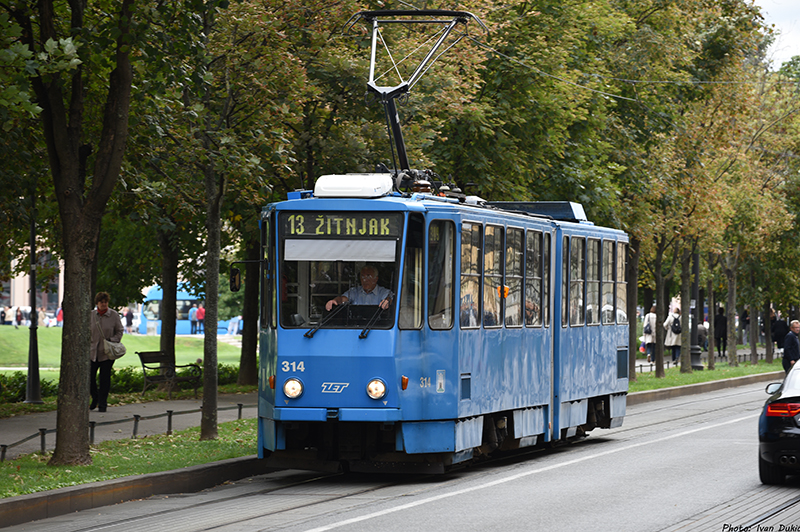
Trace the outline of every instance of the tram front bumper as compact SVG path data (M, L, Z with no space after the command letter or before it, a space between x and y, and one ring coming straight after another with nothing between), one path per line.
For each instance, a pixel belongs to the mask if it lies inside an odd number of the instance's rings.
M375 408L341 408L337 409L317 408L285 408L275 407L273 413L273 419L277 421L300 421L323 422L335 419L345 422L394 422L401 421L402 417L401 410L394 408L389 409Z

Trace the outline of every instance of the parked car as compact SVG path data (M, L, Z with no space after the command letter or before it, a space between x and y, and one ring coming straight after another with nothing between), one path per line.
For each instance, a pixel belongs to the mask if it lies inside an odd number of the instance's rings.
M771 395L763 407L759 420L759 473L762 484L777 485L783 484L788 474L800 474L800 364L796 364L790 371L782 383L776 382L767 385L766 392Z

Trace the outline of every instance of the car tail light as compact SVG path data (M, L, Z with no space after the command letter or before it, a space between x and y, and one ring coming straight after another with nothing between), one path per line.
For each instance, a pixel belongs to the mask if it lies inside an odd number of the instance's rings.
M767 406L767 416L774 417L793 417L800 413L800 403L772 403Z

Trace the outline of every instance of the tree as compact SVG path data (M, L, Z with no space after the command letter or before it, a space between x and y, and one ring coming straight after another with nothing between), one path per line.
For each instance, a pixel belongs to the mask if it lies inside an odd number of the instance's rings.
M64 4L43 0L34 7L13 4L4 8L21 29L20 41L36 54L73 55L69 68L51 73L38 69L29 77L38 105L42 108L41 121L62 226L65 269L64 325L59 386L56 447L50 464L90 464L88 433L88 385L90 337L90 316L92 297L91 270L95 260L102 218L109 198L117 182L127 139L127 125L132 76L130 53L133 35L132 0L118 2L89 2L72 0ZM104 107L96 109L87 94L104 94ZM94 80L106 80L99 86L93 85ZM91 167L90 180L85 179Z

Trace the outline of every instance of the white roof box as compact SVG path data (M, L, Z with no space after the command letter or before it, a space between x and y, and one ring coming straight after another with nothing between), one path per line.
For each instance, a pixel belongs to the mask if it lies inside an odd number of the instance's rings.
M393 185L391 174L385 173L364 174L324 175L318 178L315 185L314 196L321 198L374 198L387 195L392 191Z

